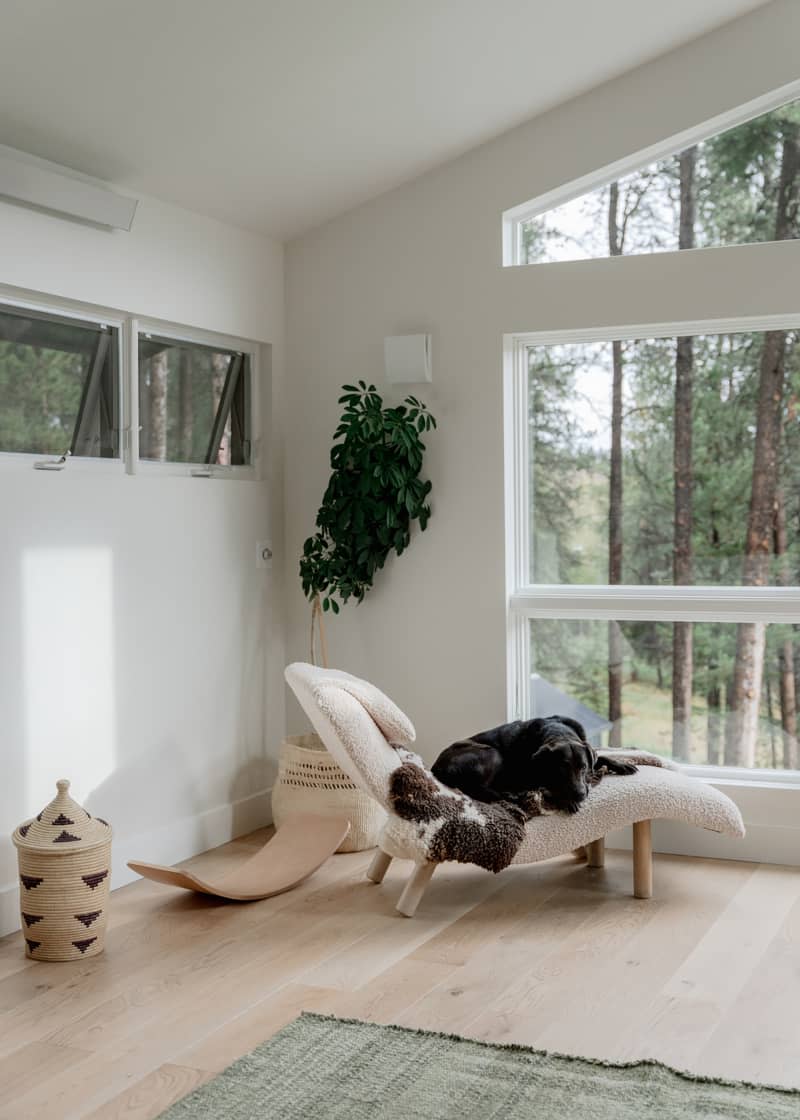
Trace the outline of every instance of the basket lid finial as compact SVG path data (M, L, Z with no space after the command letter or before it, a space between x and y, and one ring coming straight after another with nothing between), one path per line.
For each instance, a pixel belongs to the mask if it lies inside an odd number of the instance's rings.
M60 854L90 848L109 841L112 835L111 827L101 818L93 817L69 795L70 781L65 778L56 781L57 795L35 818L25 821L15 831L12 838L16 847Z

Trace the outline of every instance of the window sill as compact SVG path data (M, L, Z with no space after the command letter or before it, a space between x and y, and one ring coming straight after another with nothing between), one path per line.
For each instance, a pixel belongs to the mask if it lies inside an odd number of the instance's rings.
M150 476L157 477L178 477L209 482L223 481L227 482L234 481L256 482L263 481L257 466L209 466L205 464L163 462L139 459L133 466L133 473L142 477Z
M29 472L44 475L58 474L63 475L91 473L118 475L125 475L125 465L122 458L71 457L60 469L37 469L34 464L59 459L58 455L52 454L0 452L0 472Z
M0 473L35 473L39 475L72 475L95 474L118 476L182 477L207 481L226 481L260 482L264 480L257 467L214 467L208 468L201 464L162 463L141 460L129 466L122 458L70 457L64 465L54 469L38 468L34 464L58 460L58 455L0 452ZM209 469L209 474L198 473Z
M765 791L770 789L800 791L800 771L754 770L724 767L700 766L683 766L683 772L715 786Z

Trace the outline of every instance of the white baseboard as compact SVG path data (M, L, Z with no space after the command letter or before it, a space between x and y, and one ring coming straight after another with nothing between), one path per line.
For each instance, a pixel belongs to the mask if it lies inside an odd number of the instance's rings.
M800 867L800 790L794 785L776 782L741 781L718 779L710 783L731 798L739 806L746 828L746 836L738 839L721 835L675 821L659 820L653 823L653 851L673 854L768 863ZM625 848L631 847L631 829L625 829L606 837L608 847Z
M112 890L123 886L139 877L127 867L127 860L136 859L151 863L174 864L246 834L271 823L271 788L243 799L214 808L193 816L172 820L169 824L143 833L125 834L115 833L112 851ZM20 929L18 882L0 888L0 937Z
M766 863L790 866L800 866L800 829L748 823L746 836L740 839L724 836L680 822L656 819L653 823L653 851L661 853L719 859ZM630 828L610 833L606 838L606 847L629 850L632 846L632 836Z

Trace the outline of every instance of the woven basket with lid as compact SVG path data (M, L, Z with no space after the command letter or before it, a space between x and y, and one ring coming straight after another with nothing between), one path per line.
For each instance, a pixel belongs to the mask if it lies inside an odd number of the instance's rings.
M58 780L56 798L34 818L21 824L12 835L18 852L21 918L27 956L37 960L66 961L96 955L103 950L109 889L112 828L103 819L93 817L69 796L69 780Z

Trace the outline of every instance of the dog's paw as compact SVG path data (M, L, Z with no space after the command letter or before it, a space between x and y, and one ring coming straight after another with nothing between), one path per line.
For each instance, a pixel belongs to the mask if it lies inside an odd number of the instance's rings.
M498 800L510 804L521 807L525 806L525 800L529 795L525 793L511 792L505 792L499 795Z
M570 815L576 814L580 809L583 802L579 801L571 801L558 799L558 801L547 801L545 802L552 810Z
M630 762L624 762L620 761L616 763L616 773L620 775L629 775L637 772L639 767L635 764Z
M544 796L538 791L526 791L515 796L515 803L530 817L546 814L547 812L552 810Z
M629 775L635 773L639 768L637 764L629 759L599 755L597 761L595 768L595 773L601 777L604 775Z

